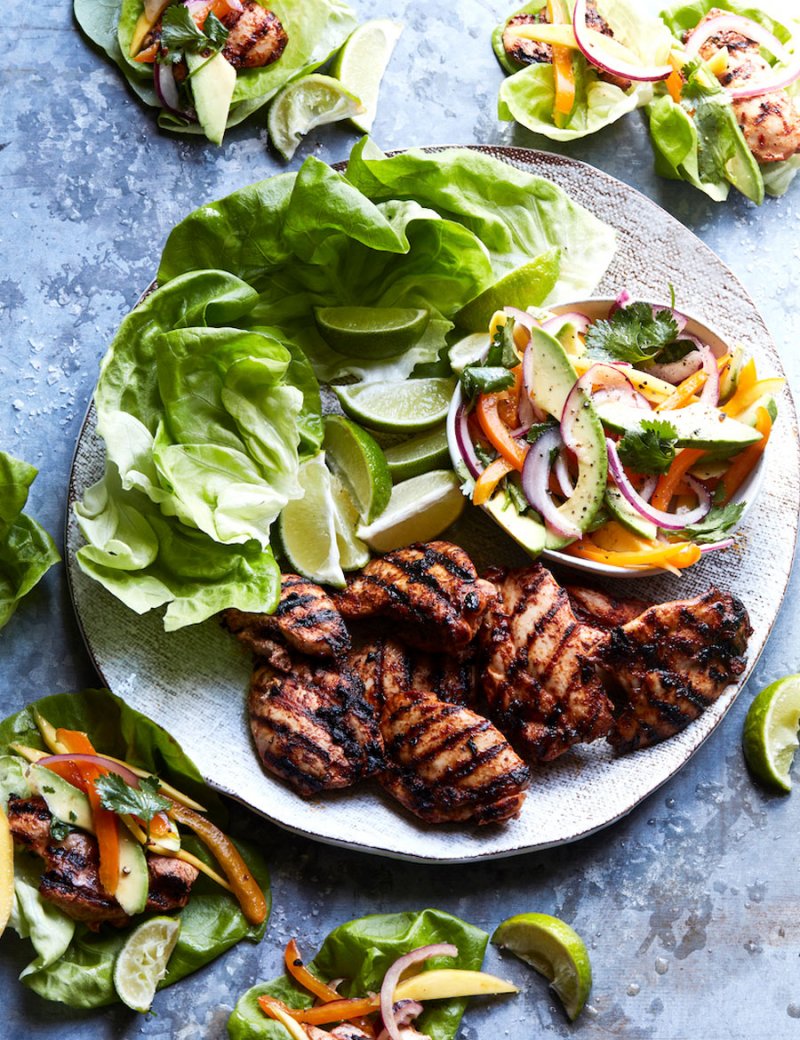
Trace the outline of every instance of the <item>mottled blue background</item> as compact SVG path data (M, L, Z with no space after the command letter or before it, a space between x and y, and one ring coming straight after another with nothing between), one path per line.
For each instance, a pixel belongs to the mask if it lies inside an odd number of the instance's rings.
M1 1037L82 1037L219 1038L236 995L255 981L277 973L282 945L293 935L310 952L336 923L366 913L435 904L490 929L509 914L536 908L571 921L589 944L596 977L590 1008L570 1027L536 975L490 951L487 966L519 980L525 992L500 1007L469 1012L462 1037L543 1035L665 1040L781 1040L800 1036L800 884L797 877L799 800L769 797L750 783L738 745L743 717L753 694L771 679L800 669L799 581L795 575L778 627L749 685L723 724L680 775L622 822L594 838L560 850L493 864L432 868L374 859L311 844L247 816L242 822L261 839L273 866L275 909L266 941L260 947L240 946L215 965L158 996L150 1018L117 1009L87 1016L44 1003L14 981L30 949L9 934L0 948ZM263 115L230 132L220 150L196 138L167 136L156 129L154 114L136 101L117 72L79 36L66 0L48 4L6 4L0 21L2 258L0 289L0 446L40 466L29 508L60 540L71 454L102 355L118 323L152 277L168 228L198 205L280 169L267 147ZM420 144L486 142L549 148L548 142L495 120L495 96L502 76L489 48L489 32L507 6L495 0L353 0L361 17L392 16L407 25L385 81L375 138L385 149ZM701 236L731 267L752 294L773 332L796 387L799 374L796 288L800 275L800 187L758 210L738 196L718 207L690 188L654 179L645 128L638 114L567 150L646 192ZM40 695L97 683L77 632L61 566L29 598L0 637L0 718ZM345 158L356 137L339 126L312 134L291 166L313 153L330 162Z

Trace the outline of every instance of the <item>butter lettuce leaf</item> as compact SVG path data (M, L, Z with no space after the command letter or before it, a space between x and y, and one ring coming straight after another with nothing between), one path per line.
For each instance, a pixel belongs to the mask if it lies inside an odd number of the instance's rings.
M352 997L378 991L386 971L401 956L419 947L435 943L450 942L459 949L458 959L440 958L426 962L426 969L452 967L468 970L480 970L489 936L485 932L443 911L428 909L423 911L372 915L343 924L329 934L310 966L311 970L328 982L337 977L345 980L338 989L343 996ZM310 1006L312 999L306 991L300 989L285 975L271 981L254 986L239 999L228 1023L230 1040L287 1040L289 1034L282 1025L267 1018L258 1006L258 997L267 994L277 997L294 1007ZM434 1040L453 1040L466 1007L467 1000L433 1001L416 1022L419 1029Z
M98 749L157 775L205 805L209 817L222 828L227 824L225 808L214 792L207 788L193 763L165 731L106 690L87 690L45 697L0 723L0 778L6 776L0 796L4 805L20 779L14 775L10 743L17 742L45 751L33 714L34 707L56 727L85 731ZM43 998L84 1010L114 1003L118 1000L113 983L113 966L117 955L137 921L122 929L103 927L97 933L71 919L41 897L37 889L42 863L23 853L15 853L16 901L10 927L33 942L36 958L21 975L22 982ZM218 957L241 940L261 941L267 925L251 926L231 895L200 874L187 907L177 912L181 925L179 940L159 989L171 985ZM269 874L263 858L254 847L236 840L239 848L270 903ZM186 834L182 843L187 850L211 863L204 846Z

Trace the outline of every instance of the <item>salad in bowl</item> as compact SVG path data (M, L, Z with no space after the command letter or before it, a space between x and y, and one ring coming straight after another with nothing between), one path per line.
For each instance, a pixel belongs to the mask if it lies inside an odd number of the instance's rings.
M731 547L733 531L756 496L763 473L763 455L776 419L783 378L760 378L756 365L740 345L730 346L709 327L665 304L633 300L626 291L614 299L593 299L536 312L509 307L494 314L487 337L475 338L472 360L462 345L450 355L458 358L459 381L448 416L448 441L453 463L473 504L482 507L529 553L600 574L633 577L660 570L679 571L696 563L705 553Z

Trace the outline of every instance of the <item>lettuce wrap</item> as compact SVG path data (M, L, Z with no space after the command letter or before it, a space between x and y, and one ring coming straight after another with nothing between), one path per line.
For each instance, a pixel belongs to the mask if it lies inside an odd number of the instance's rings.
M681 103L676 102L662 86L647 108L656 172L665 177L687 181L715 201L724 201L733 186L756 204L761 204L766 194L777 196L786 193L800 166L799 156L784 161L758 164L740 127L729 95L705 61L696 58L685 66ZM800 38L800 22L780 14L780 20L762 8L737 0L694 0L665 9L661 16L679 46L683 39L712 9L743 16L759 23L795 53ZM800 84L796 81L787 91L792 98L800 98Z
M216 795L205 786L195 766L164 730L105 690L87 690L80 693L49 695L0 723L0 804L6 805L10 795L28 795L24 761L9 746L12 742L46 750L33 716L34 707L54 726L87 732L98 751L124 760L158 776L202 803L216 825L225 825L225 809ZM35 958L20 975L23 983L43 998L86 1010L117 1002L113 981L114 960L131 931L144 917L138 915L132 924L121 929L104 926L97 932L74 920L39 895L38 886L44 862L19 849L15 853L14 906L9 927L33 943ZM201 874L193 887L188 905L176 913L182 923L179 938L160 989L171 985L214 960L243 939L258 943L265 933L266 925L250 926L234 897ZM250 844L235 842L267 898L269 908L269 875L263 858ZM204 845L184 835L183 847L213 866Z
M61 558L50 535L34 520L23 513L31 486L38 472L36 468L3 452L0 452L0 630L8 623L22 599Z
M288 36L286 49L278 60L266 67L238 70L226 122L227 127L234 127L262 107L286 84L317 69L340 47L356 26L356 18L350 6L342 0L277 0L267 3L262 3L279 18ZM199 122L185 119L163 107L154 87L153 65L134 62L130 52L137 22L144 9L144 0L74 0L74 16L86 36L118 65L134 92L147 104L161 109L157 122L164 129L180 133L203 134L204 130Z
M497 57L508 76L501 85L498 102L498 116L501 120L518 123L532 131L557 141L571 141L594 133L632 111L647 104L653 98L653 84L644 82L631 84L627 89L603 79L598 69L577 50L573 50L572 69L575 85L575 103L569 116L559 127L554 120L555 92L553 66L549 61L520 65L507 55L503 45L503 33L510 20L519 14L537 14L546 8L548 0L532 0L501 23L494 31L493 46ZM647 14L635 0L598 0L598 11L613 32L615 40L627 47L645 66L662 65L667 59L670 47L669 33L658 19ZM574 0L567 0L569 11L574 7Z
M308 968L326 982L339 978L345 979L338 991L346 998L379 991L384 976L395 960L414 949L430 944L446 942L454 944L460 952L455 962L442 958L426 962L426 968L454 967L465 970L480 970L488 939L486 932L440 910L427 909L423 911L372 915L343 924L330 933ZM314 999L286 974L269 982L253 986L238 1001L228 1023L230 1040L289 1040L289 1033L282 1025L267 1018L258 1005L258 996L272 995L292 1007L310 1007ZM433 1040L454 1040L467 1003L465 998L433 1002L417 1020L416 1026Z

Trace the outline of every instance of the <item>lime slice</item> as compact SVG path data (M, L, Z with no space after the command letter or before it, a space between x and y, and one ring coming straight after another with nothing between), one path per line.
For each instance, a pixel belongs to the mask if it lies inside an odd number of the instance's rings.
M360 100L346 89L339 80L320 74L311 74L290 83L277 94L270 107L267 122L268 131L274 146L286 160L290 160L305 136L315 127L351 117L362 111L363 107Z
M791 675L775 682L760 692L752 703L746 717L743 734L743 749L748 765L755 776L767 785L785 792L792 790L790 772L795 752L798 747L798 729L800 725L800 675Z
M316 582L342 587L346 584L341 566L335 522L335 505L333 500L331 475L325 463L325 454L322 452L299 468L298 478L304 493L303 498L290 501L284 508L279 518L279 529L284 552L292 568L302 575Z
M470 334L453 344L450 348L448 354L448 359L451 367L456 374L460 376L466 366L480 360L488 351L490 344L487 322L487 331Z
M364 111L351 119L356 128L365 133L369 133L376 117L379 91L383 76L403 27L400 23L385 19L376 19L365 22L358 27L345 42L332 67L332 75L343 82L346 88L362 100Z
M356 531L359 521L359 512L350 493L339 478L333 473L332 478L332 494L334 505L334 525L341 569L346 572L363 568L370 561L370 552L366 544L357 537Z
M150 1009L158 984L165 976L169 960L178 940L181 925L180 918L157 916L142 923L132 932L121 949L115 962L113 978L115 988L120 999L133 1010L144 1013Z
M331 348L339 353L349 356L370 359L383 359L401 354L419 341L429 321L429 310L413 308L352 307L316 307L314 313L320 333Z
M391 493L392 480L386 458L382 449L366 431L348 419L335 415L325 416L325 429L324 446L329 467L338 475L351 494L363 522L368 523L375 519L386 507Z
M458 518L463 510L466 500L461 492L459 480L451 470L435 470L395 485L387 508L376 521L369 525L362 525L357 530L357 535L375 551L385 552L417 542L428 541L438 536Z
M521 309L540 306L554 290L560 274L560 249L552 248L524 265L512 271L490 286L459 310L453 319L458 327L471 332L486 331L495 312L509 305Z
M380 382L362 383L334 388L343 409L353 418L374 429L395 432L409 432L429 429L445 419L455 387L454 379L435 377L420 379L410 379L403 382Z
M560 999L570 1020L575 1020L586 1003L592 986L592 975L588 952L580 936L567 924L561 920L546 914L528 913L513 917L503 922L491 937L494 944L511 951L549 980L551 987Z
M446 426L440 426L431 431L423 433L413 438L386 449L385 457L392 480L396 482L413 477L448 464L450 457L446 430Z

